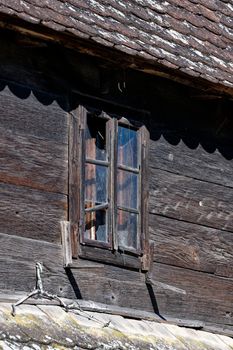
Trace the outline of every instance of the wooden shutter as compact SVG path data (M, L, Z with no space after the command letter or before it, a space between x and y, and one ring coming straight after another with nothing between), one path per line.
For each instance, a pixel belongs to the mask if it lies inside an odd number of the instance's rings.
M81 151L83 149L84 137L84 131L86 114L86 110L83 106L79 106L76 110L70 113L69 126L69 213L70 229L72 249L72 258L78 258L78 252L79 230L82 225L82 214L83 208L81 199L83 195L82 192L83 175L81 166L83 154Z
M148 209L149 193L149 177L148 168L149 148L149 144L150 136L148 131L146 127L142 126L140 129L141 137L141 164L142 168L141 177L141 192L142 190L141 197L141 241L143 254L142 259L142 270L149 270L151 262L151 258L153 261L153 244L149 240L148 218L148 214L149 208Z

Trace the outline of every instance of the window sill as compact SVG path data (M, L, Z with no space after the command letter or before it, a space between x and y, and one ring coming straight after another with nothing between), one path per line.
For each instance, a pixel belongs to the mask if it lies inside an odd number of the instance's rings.
M106 249L102 249L99 247L87 246L83 246L83 245L79 247L79 258L84 259L115 265L138 270L141 269L142 265L141 257L133 255L126 254L122 252L114 251L114 252ZM75 262L73 259L73 262L72 267L75 267Z

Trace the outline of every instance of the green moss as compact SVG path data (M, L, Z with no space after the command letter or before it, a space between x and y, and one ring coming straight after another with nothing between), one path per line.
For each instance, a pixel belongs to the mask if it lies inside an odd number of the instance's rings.
M189 338L188 340L180 336L177 336L177 337L180 341L186 345L187 343L187 345L191 344L193 348L200 350L208 350L208 345L203 342L199 340L196 340L192 338L192 339Z

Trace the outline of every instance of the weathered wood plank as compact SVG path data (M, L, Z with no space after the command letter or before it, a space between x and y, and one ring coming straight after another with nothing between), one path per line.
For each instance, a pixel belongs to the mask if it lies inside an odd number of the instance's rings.
M46 287L48 286L48 282L49 275L54 276L59 268L59 262L62 267L62 253L61 246L55 244L37 240L29 239L22 237L13 236L0 233L0 277L1 275L0 284L2 290L21 291L27 292L35 287L35 262L42 262L44 266L43 281ZM58 287L59 285L59 279L58 281Z
M44 264L46 273L57 274L64 274L62 248L61 244L52 243L40 240L33 240L33 239L0 233L0 259L5 260L6 263L15 263L16 266L19 263L24 263L27 269L35 271L35 262L40 261ZM124 284L124 282L144 283L145 280L145 276L137 271L130 270L119 267L90 261L83 259L79 259L77 262L76 267L71 270L77 279L77 283L79 283L81 277L95 274L98 278L115 279ZM35 278L34 273L32 278ZM26 254L30 251L29 255Z
M224 231L172 219L166 217L150 214L150 234L155 243L154 260L162 263L216 274L216 275L228 277L233 277L233 233Z
M116 266L105 264L104 267L104 276L106 276L108 278L117 279L119 282L120 280L123 285L124 283L124 282L143 283L144 285L145 279L145 275L135 270L126 269L118 266Z
M0 183L0 191L1 195L0 208L0 227L2 233L11 234L52 242L61 242L61 235L60 220L67 220L67 196L64 195L30 189L26 187L4 184Z
M55 97L48 94L42 93L40 97L33 94L29 88L16 85L16 91L13 90L11 85L12 92L7 86L5 82L1 84L0 80L0 126L11 130L15 133L18 133L37 136L44 139L55 140L60 143L68 144L68 122L66 112L58 104L54 99Z
M176 318L167 316L166 320L161 319L156 313L146 311L113 305L104 304L86 300L79 299L77 305L81 310L86 311L109 314L114 315L119 315L127 318L147 320L156 322L160 323L178 325L184 327L195 329L199 329L213 333L222 334L227 335L233 337L233 330L232 326L228 325L224 325L200 321L196 320ZM25 293L20 292L16 292L13 294L7 294L0 292L0 302L7 303L15 303L21 298L25 296ZM39 299L28 299L24 304L32 305L51 306L60 305L60 302L57 300L50 300L41 298ZM68 305L70 304L74 305L74 300L72 299L62 298L63 302Z
M17 185L21 185L45 191L68 194L68 146L64 144L61 144L53 140L42 139L32 136L15 134L10 130L0 127L0 181Z
M81 299L77 301L77 304L75 304L73 299L62 298L63 302L67 305L71 304L70 310L75 309L80 307L82 311L88 311L108 314L115 315L119 315L130 318L147 320L156 321L160 323L166 323L159 316L151 312L144 311L140 310L136 310L131 308L116 306L118 305L109 305ZM60 302L55 299L53 300L41 298L39 299L32 298L27 300L26 300L24 304L33 305L41 305L43 306L48 305L52 306L59 305L60 307ZM15 303L21 298L25 296L25 293L20 292L12 294L5 294L0 292L0 302L7 303Z
M83 158L85 153L81 154L81 149L84 150L83 144L84 142L84 130L83 121L85 118L86 112L84 108L80 107L72 112L69 116L69 182L69 216L71 236L72 248L72 256L77 259L78 255L78 243L80 240L80 229L81 231L80 219L83 215L81 201L82 185L81 172L83 173L83 167L80 172L80 166L84 166Z
M70 229L70 225L69 221L61 221L61 235L62 241L63 259L63 265L64 267L68 267L71 266L72 262L72 255L71 238Z
M153 308L148 289L144 281L133 277L127 279L131 272L126 270L125 278L123 278L124 268L120 280L118 280L117 270L111 270L112 266L108 266L108 273L105 269L97 267L77 269L72 269L70 274L66 274L63 268L61 245L54 244L25 238L0 234L0 290L14 291L14 290L27 292L35 287L35 261L43 262L44 272L42 276L44 288L63 297L72 298L82 297L83 299L103 303L153 312ZM233 296L232 291L233 279L226 279L204 273L154 263L153 279L159 282L154 287L154 300L161 315L170 319L174 318L182 320L196 320L219 324L233 325L232 302ZM186 293L178 293L179 289Z
M229 325L233 326L233 279L223 278L208 274L181 268L169 266L164 264L154 263L153 274L153 279L161 283L174 288L167 288L162 285L158 285L153 287L160 313L162 316L169 317L196 319L200 321ZM180 293L176 292L176 289L185 291L185 293Z
M0 233L0 289L14 292L15 291L21 291L27 293L35 287L36 280L35 267L36 262L41 262L43 265L42 281L45 290L58 294L61 296L68 296L72 298L76 297L75 293L72 288L71 283L65 272L63 266L62 245L48 242L10 235ZM102 269L91 268L87 267L81 274L86 274L88 269L96 273L98 269L100 276L102 273ZM78 289L79 282L79 278L73 277L72 283L76 284Z
M102 278L93 274L87 275L79 276L79 285L82 296L86 299L108 304L115 305L137 309L142 309L146 311L153 311L153 309L147 288L145 283L141 282L126 281L122 282L117 280L114 275L110 278Z
M193 149L189 148L182 140L176 145L172 145L161 136L160 140L150 142L150 165L152 168L156 168L202 180L209 182L217 183L226 186L233 187L233 180L232 176L233 168L233 154L232 149L222 146L220 151L213 146L208 153L200 144Z
M185 221L220 229L222 230L233 231L233 190L220 185L218 185L186 177L157 169L151 169L150 186L150 203L149 210L153 213Z
M127 254L116 251L113 252L110 250L92 246L91 246L86 245L81 247L82 249L82 255L79 255L83 258L95 261L104 262L110 264L112 264L123 267L127 267L139 270L141 267L141 261L140 257Z
M14 236L4 234L0 234L0 290L23 291L27 292L35 287L35 264L38 260L44 264L44 272L42 276L44 287L49 291L64 297L72 298L81 297L87 300L92 300L109 304L132 307L140 309L142 302L138 293L145 297L143 304L146 310L153 310L146 286L140 275L132 271L109 266L105 268L99 268L96 263L96 266L69 270L66 275L63 265L62 249L61 245ZM117 275L120 271L120 276Z

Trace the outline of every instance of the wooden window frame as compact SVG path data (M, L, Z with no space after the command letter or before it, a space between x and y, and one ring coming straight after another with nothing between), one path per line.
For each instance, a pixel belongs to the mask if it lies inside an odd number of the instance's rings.
M81 182L79 194L80 198L80 206L79 229L79 241L81 245L93 246L105 249L113 250L112 241L113 240L112 233L113 231L111 226L112 222L111 218L113 210L111 200L108 204L108 222L107 226L109 229L108 235L109 239L109 242L102 242L94 240L84 239L84 223L83 219L85 214L84 204L85 200L84 192L85 174L85 164L87 163L95 165L105 165L109 170L110 176L108 176L108 192L111 196L112 189L111 188L112 181L111 176L112 173L111 168L113 167L112 160L112 147L111 143L112 137L111 133L112 125L112 121L104 112L97 117L106 120L106 124L108 124L106 136L107 146L107 152L108 159L105 161L90 159L85 157L85 131L87 119L87 111L79 114L79 118L82 126L83 124L84 132L81 137L83 138L82 145L80 149L80 155L81 163L80 169L81 173L80 174Z
M88 112L83 106L80 106L70 114L69 145L69 215L72 255L72 266L76 265L74 259L80 258L98 261L131 268L143 270L149 270L150 250L148 227L148 155L149 133L144 125L134 125L124 118L119 119L110 117L105 111L95 116L97 118L104 118L108 124L106 139L108 140L108 154L109 170L110 174L108 188L110 195L109 208L109 214L111 218L108 224L110 242L108 243L83 239L84 227L84 165L86 161L85 154L85 132L86 120ZM139 214L140 222L138 226L137 241L140 241L140 249L132 249L119 247L117 239L116 220L117 215L116 194L116 172L117 166L116 162L117 156L117 132L118 124L127 127L133 127L138 130L140 137L140 141L138 141L140 153L140 165L139 176L140 180L138 188L140 201ZM95 161L88 159L91 163L100 164L102 161Z

